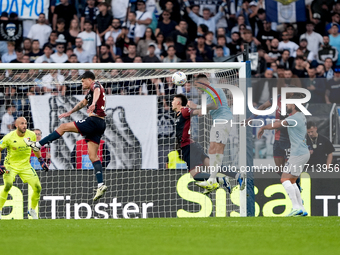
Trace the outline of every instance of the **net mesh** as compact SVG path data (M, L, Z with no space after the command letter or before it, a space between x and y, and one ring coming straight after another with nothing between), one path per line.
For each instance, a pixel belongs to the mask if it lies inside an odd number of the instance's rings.
M92 191L97 185L87 153L78 151L77 142L84 138L78 133L67 133L61 138L47 146L44 155L52 170L47 173L40 172L41 167L35 157L31 156L31 164L38 172L43 187L39 210L41 218L85 218L89 216L99 218L114 217L172 217L181 216L179 212L183 210L189 214L184 217L203 216L237 216L239 211L239 194L236 181L232 180L233 193L230 195L221 190L207 198L199 195L196 202L189 194L203 191L194 185L186 170L182 169L170 170L166 168L169 153L176 149L175 132L175 116L171 108L171 102L175 94L182 93L197 104L201 104L201 94L193 85L193 80L196 74L205 73L217 83L239 86L239 76L238 69L194 69L190 68L179 70L187 75L188 81L183 87L174 86L170 80L176 69L139 69L123 70L115 69L93 70L97 80L102 84L106 92L106 129L99 152L105 168L104 175L105 183L109 188L104 200L97 204L91 201L94 194ZM27 120L29 129L40 129L43 138L63 123L85 119L88 115L85 108L62 120L57 116L72 109L85 96L79 76L86 70L72 69L48 69L42 70L26 69L0 70L0 113L2 121L1 132L2 136L11 131L4 127L6 121L3 117L6 113L7 106L14 106L13 119L23 115ZM212 120L209 114L193 117L191 123L191 136L196 142L200 143L208 154ZM239 169L241 148L239 140L240 128L236 125L231 129L224 153L223 166L234 166ZM4 205L3 216L10 218L23 206L12 206L10 200ZM231 92L225 91L231 109L233 104ZM28 190L17 177L15 185L21 189ZM28 192L23 192L24 196L23 201L24 207L28 205ZM2 153L2 164L6 154L5 149ZM123 204L115 209L113 203ZM14 199L16 195L10 194L9 199ZM239 121L238 116L234 116L234 121ZM203 209L212 206L212 211Z

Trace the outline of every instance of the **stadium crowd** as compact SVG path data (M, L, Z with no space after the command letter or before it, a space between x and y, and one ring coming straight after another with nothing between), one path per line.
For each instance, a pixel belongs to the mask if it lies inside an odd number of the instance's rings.
M266 13L264 0L253 1L245 0L188 1L168 0L110 0L104 1L86 0L51 0L48 17L43 12L35 22L23 20L23 42L18 46L14 42L0 41L1 63L137 63L164 62L168 63L183 62L210 62L237 61L237 57L230 57L244 50L244 44L249 44L249 53L258 53L257 69L252 71L253 77L268 78L284 78L264 86L254 84L254 105L259 105L271 97L271 87L276 86L280 88L290 82L292 78L306 78L294 81L295 86L304 87L310 90L312 94L311 103L340 103L340 59L338 55L340 48L340 2L333 0L306 0L306 22L280 24L269 21ZM0 100L4 106L9 98L14 118L24 115L29 106L27 96L50 93L54 95L69 95L82 94L81 85L78 79L83 70L64 70L60 72L48 72L44 70L1 70L0 75L1 82L8 85L0 87ZM138 95L149 94L162 95L160 103L166 110L170 109L170 96L180 92L190 95L198 94L189 87L175 88L165 79L138 80L123 82L115 82L112 78L117 76L117 70L99 73L109 81L103 83L107 94ZM2 12L0 19L4 21L20 19L16 13ZM127 70L125 74L132 75L135 70Z

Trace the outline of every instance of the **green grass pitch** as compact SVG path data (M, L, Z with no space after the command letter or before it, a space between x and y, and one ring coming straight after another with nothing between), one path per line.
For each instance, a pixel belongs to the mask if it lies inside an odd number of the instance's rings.
M228 218L162 219L76 220L12 220L0 221L0 246L1 254L8 255L15 254L83 254L163 254L193 254L197 255L204 254L259 254L263 255L268 254L301 254L306 255L313 254L340 254L340 217L315 217L277 218L261 217L259 218Z

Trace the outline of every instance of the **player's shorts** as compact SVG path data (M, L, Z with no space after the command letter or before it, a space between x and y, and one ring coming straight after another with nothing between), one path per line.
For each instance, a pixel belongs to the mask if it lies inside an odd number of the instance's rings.
M291 146L290 143L290 141L285 141L275 140L275 141L273 145L273 154L274 158L276 157L280 157L288 158L288 152Z
M214 127L213 125L210 131L210 142L214 142L219 143L226 144L229 136L230 130L231 129L230 124L216 124Z
M197 143L192 143L189 145L187 145L181 148L182 154L182 159L187 163L188 169L189 171L193 169L197 166L202 166L205 158L209 158L207 154L205 154L203 147Z
M310 157L310 153L298 156L290 156L289 160L287 161L283 170L284 173L288 173L295 176L300 176L300 175L304 169L306 164L308 161Z
M75 125L81 135L84 136L86 141L91 141L97 144L100 144L100 140L102 135L103 135L106 128L106 124L104 119L98 117L92 116L91 116L83 120L81 120L74 122Z
M35 178L39 180L39 178L34 168L32 167L28 169L20 170L11 169L10 167L6 167L7 170L9 170L9 173L7 173L3 174L3 176L4 182L9 183L13 183L15 180L16 175L20 175L19 176L24 183L26 183Z

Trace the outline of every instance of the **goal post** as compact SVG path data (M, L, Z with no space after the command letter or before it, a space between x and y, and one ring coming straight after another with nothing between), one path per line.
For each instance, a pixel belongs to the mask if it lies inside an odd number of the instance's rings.
M93 195L90 189L95 188L95 180L91 163L85 153L77 151L77 142L83 138L78 134L68 134L48 146L50 173L38 172L43 188L39 211L42 218L86 218L90 216L97 218L115 217L120 211L121 217L175 217L240 216L252 216L253 212L249 203L254 203L253 182L248 183L243 191L238 190L236 179L232 181L233 191L231 195L219 191L207 198L197 195L201 190L194 186L185 169L166 169L165 164L169 153L175 149L174 122L174 115L171 109L171 96L181 91L191 100L201 101L201 96L193 86L194 75L201 73L207 74L214 85L221 88L225 85L235 85L243 94L244 114L233 115L235 123L247 119L247 91L250 66L248 62L229 62L223 63L78 63L0 64L0 87L4 94L4 105L9 104L16 106L16 117L21 116L28 118L30 128L37 128L41 130L44 138L62 123L84 119L87 115L85 108L65 119L59 120L58 115L73 108L84 96L79 77L86 70L92 70L107 92L106 97L107 129L102 139L101 159L106 162L104 174L105 181L110 190L105 196L103 202L96 204L88 200ZM223 166L232 165L239 171L247 171L244 166L251 165L248 128L238 124L232 131L224 153ZM209 133L212 121L208 113L206 116L195 117L192 123L191 130L193 138L202 145L207 155L209 146ZM188 78L188 86L181 88L170 86L171 76L176 71L184 72ZM224 88L231 109L233 112L233 94ZM125 202L115 214L113 203L118 209L119 199ZM64 209L58 212L58 203L62 203ZM104 209L111 207L113 212L104 213ZM33 167L39 168L39 164L32 162ZM134 204L140 207L139 216L137 210Z

